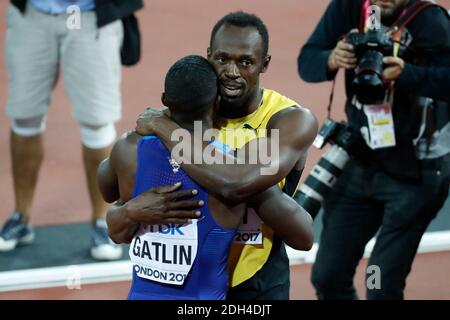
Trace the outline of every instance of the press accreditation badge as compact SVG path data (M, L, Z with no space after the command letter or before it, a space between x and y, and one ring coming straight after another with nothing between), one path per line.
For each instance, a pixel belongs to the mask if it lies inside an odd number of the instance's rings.
M167 284L178 285L182 285L190 271L197 255L198 241L198 231L197 222L194 218L190 224L172 224L150 225L142 225L133 240L130 246L129 253L134 270L139 277Z
M263 223L262 221L253 208L247 208L247 211L243 219L242 223L239 227L237 231L235 236L234 243L243 244L262 244L263 242L262 227Z
M364 111L367 117L368 125L369 136L367 140L367 143L371 149L377 149L396 146L396 144L394 128L394 124L391 105L387 102L379 105L364 105Z

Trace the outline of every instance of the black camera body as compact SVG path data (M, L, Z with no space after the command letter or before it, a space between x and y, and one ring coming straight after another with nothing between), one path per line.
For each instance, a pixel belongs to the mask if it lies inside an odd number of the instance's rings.
M361 138L359 133L345 122L336 122L328 118L325 123L321 128L313 144L317 148L322 149L328 141L332 145L322 157L301 186L295 197L296 201L314 218L319 212L323 200L328 194L350 159L350 155L354 152Z
M351 127L345 122L337 122L331 119L327 119L323 126L321 127L317 136L313 143L316 148L321 149L328 143L335 144L347 151L347 152L352 153L352 150L356 143L359 138L359 134Z
M391 34L375 29L370 29L364 33L350 33L347 35L346 42L353 45L355 54L357 59L357 67L355 70L355 77L352 83L352 91L356 96L359 102L363 104L380 104L386 99L387 88L382 78L382 73L384 68L383 57L393 55L394 43L391 38Z

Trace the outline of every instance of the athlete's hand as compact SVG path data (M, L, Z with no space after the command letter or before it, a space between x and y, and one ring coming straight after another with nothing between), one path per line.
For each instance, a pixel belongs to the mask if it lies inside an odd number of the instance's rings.
M401 75L404 69L405 64L403 59L402 59L398 57L386 57L383 59L383 63L387 65L382 74L382 77L384 81L392 81L398 79Z
M341 68L350 69L354 69L356 66L357 60L353 50L353 46L344 40L340 40L337 44L331 53L328 59L328 69L331 71L335 71ZM349 33L354 33L359 31L356 29L352 29Z
M189 223L191 219L199 219L201 212L197 209L204 205L203 200L185 200L199 193L197 190L179 190L181 183L170 186L165 186L151 189L126 202L126 207L127 217L134 222L154 225L157 224L167 224L171 223L180 224Z
M170 113L168 107L162 107L157 109L155 108L148 108L140 114L136 122L136 126L135 130L138 134L143 136L150 135L155 135L157 131L158 125L163 125L162 123L165 121L170 121L169 116L170 118Z

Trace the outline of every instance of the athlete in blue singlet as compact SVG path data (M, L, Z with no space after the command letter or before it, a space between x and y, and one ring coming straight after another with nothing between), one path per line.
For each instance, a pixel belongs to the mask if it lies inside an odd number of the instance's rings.
M146 136L141 139L138 145L137 154L138 159L133 198L149 189L163 185L173 185L178 182L182 183L183 189L196 189L198 193L195 198L204 202L204 206L200 209L202 220L193 220L191 224L173 224L154 226L141 226L133 240L130 247L130 257L133 263L133 280L128 299L206 299L210 300L225 299L225 295L228 284L227 273L227 259L230 245L235 233L235 229L224 228L215 221L209 206L207 192L190 178L186 174L172 158L170 153L156 136ZM244 207L238 209L243 213Z
M304 237L307 247L312 243L311 219L291 198L287 196L276 186L267 190L247 204L228 204L209 194L188 176L172 158L170 153L156 136L142 137L131 131L122 137L115 145L110 157L101 163L98 172L99 187L105 200L109 202L117 201L122 203L163 185L174 186L172 190L181 186L181 190L169 193L161 193L161 199L193 197L198 201L203 203L197 218L187 223L181 218L170 219L171 223L155 225L146 223L146 217L128 217L119 219L108 216L111 238L117 242L131 242L129 254L133 265L133 281L128 299L225 299L228 285L227 260L229 248L234 237L235 231L241 222L248 206L254 208L262 219L273 219L277 212L282 211L286 217L294 217L293 222L299 225L299 237ZM170 108L171 117L187 132L193 130L194 121L201 121L203 130L212 128L212 115L217 96L217 76L207 60L199 56L188 56L178 61L171 67L166 76L163 103ZM227 147L213 141L216 152L227 152ZM126 236L118 237L116 231L118 229ZM121 220L121 227L117 229L117 220ZM179 201L178 205L182 205L184 201ZM177 209L176 204L170 209Z

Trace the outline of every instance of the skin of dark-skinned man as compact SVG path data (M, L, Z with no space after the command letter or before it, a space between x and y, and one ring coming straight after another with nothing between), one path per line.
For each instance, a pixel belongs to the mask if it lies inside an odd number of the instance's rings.
M247 204L229 204L213 195L209 195L203 200L199 201L199 205L206 205L203 218L208 219L212 216L216 225L215 230L223 228L221 239L215 237L199 240L200 252L213 260L208 263L199 263L194 265L192 272L210 272L210 281L199 283L194 275L186 284L188 289L170 289L153 282L148 282L137 273L133 275L133 284L129 297L134 298L158 298L161 290L171 298L179 299L187 295L201 296L213 299L225 297L225 293L217 287L225 289L227 286L212 286L214 282L220 278L224 280L221 262L223 258L216 259L212 258L208 248L214 245L214 241L220 241L215 244L217 251L222 246L228 246L234 237L227 234L240 225L248 206L254 209L263 220L276 226L280 220L286 221L296 230L290 234L283 233L284 237L293 248L300 250L309 250L313 244L312 227L312 219L309 214L277 186L273 186L259 195L252 197ZM153 157L149 151L149 145L139 144L142 138L134 132L130 132L122 137L114 146L111 156L101 163L98 172L99 187L105 200L109 202L118 201L125 202L152 184L141 180L152 181L150 172L156 172L154 177L165 180L177 178L186 182L184 173L170 170L163 174L165 161L161 162L161 157L165 158L164 154L156 145L152 144L154 150ZM186 133L194 134L194 120L201 124L204 132L212 127L212 117L215 98L218 90L216 85L212 94L209 95L208 105L204 108L196 104L180 103L174 102L163 93L163 104L168 106L171 111L171 118L184 129ZM179 97L184 91L174 91L170 84L174 82L174 76L179 78L179 88L185 88L192 80L185 80L186 71L180 71L183 64L195 63L200 64L201 58L210 69L210 73L214 73L213 69L205 59L198 56L189 56L180 60L171 68L166 79L170 93L169 97ZM121 231L142 244L141 233L136 231L141 223L134 222ZM181 198L197 194L199 190L183 190L166 194L165 196ZM197 226L207 233L211 221ZM200 78L195 85L205 88L200 81L206 81ZM139 258L136 266L142 266ZM112 238L116 239L115 234L111 233ZM228 249L222 254L226 257ZM194 101L203 101L203 97ZM181 201L173 205L182 205ZM135 281L141 283L135 285Z
M237 203L242 202L278 183L291 174L296 177L292 189L296 189L299 178L305 164L307 152L317 133L317 120L308 109L299 107L294 101L290 106L276 112L265 125L267 136L259 136L242 146L237 152L237 157L243 159L245 164L228 165L214 164L187 164L189 159L179 159L183 169L197 182L210 192L222 199ZM262 34L253 26L245 26L225 23L216 30L207 53L208 58L219 76L220 98L217 121L221 127L220 120L231 121L245 117L250 130L258 131L258 127L251 126L253 118L258 118L258 112L265 106L266 94L269 90L262 88L259 81L260 74L267 71L271 58L265 49ZM289 262L282 242L267 226L263 225L264 242L261 246L241 245L234 245L232 252L236 247L236 252L229 257L232 261L230 270L232 281L227 299L237 300L244 299L288 299L290 283L289 276ZM168 148L172 149L175 144L170 139L170 133L179 127L163 113L147 110L138 118L137 131L141 134L157 134ZM264 143L270 150L271 134L276 131L279 135L279 157L267 165L261 163L249 164L248 155L256 152ZM119 215L123 211L120 205L111 207L110 212ZM270 175L260 175L263 167L271 169L277 173ZM258 265L246 264L254 254L258 256ZM199 148L197 144L193 144L193 152L202 152L206 144ZM239 269L240 264L246 266Z

